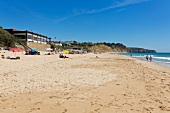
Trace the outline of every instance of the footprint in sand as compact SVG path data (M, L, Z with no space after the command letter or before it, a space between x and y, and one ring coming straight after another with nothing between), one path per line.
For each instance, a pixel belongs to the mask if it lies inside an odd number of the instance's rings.
M63 109L65 110L61 113L66 113L67 111L67 109Z
M159 108L163 111L170 111L170 107L163 106L159 106Z
M27 113L31 113L31 112L36 110L40 110L40 108L31 108L31 110Z

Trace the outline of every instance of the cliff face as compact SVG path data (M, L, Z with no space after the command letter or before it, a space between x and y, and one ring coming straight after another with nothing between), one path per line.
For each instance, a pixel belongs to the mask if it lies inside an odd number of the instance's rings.
M114 49L113 47L113 52L127 52L127 51L126 47L115 47Z
M111 52L109 51L116 52L124 52L139 53L156 53L156 51L155 50L151 50L142 48L132 47L127 47L124 45L120 43L115 44L113 43L105 43L103 44L97 44L93 46L90 48L89 49L90 51L97 52Z
M113 51L112 48L107 46L103 44L98 44L100 45L95 45L89 48L89 51L94 52L100 52L98 53L107 52L112 52Z
M142 48L127 48L127 52L140 53L156 53L156 51L155 50L151 50Z
M126 46L125 46L122 44L116 44L118 45L114 45L112 49L113 49L114 52L127 52L127 50Z

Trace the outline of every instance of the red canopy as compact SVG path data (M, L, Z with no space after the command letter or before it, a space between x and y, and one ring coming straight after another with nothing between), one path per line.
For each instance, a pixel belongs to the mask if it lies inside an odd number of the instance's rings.
M18 48L10 48L9 52L10 51L15 52L22 52L22 50Z

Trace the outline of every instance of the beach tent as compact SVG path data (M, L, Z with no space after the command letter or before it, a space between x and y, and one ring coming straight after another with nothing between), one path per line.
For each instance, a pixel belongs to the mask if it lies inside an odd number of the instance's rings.
M46 51L52 51L54 49L49 48L45 48Z
M22 52L22 50L18 48L10 48L10 50L8 51L15 52Z
M67 53L68 55L69 51L67 50L62 50L62 53Z
M38 50L34 48L30 51L37 53L38 53Z
M29 55L34 55L39 53L39 51L37 49L33 48L32 48L30 52L29 50Z

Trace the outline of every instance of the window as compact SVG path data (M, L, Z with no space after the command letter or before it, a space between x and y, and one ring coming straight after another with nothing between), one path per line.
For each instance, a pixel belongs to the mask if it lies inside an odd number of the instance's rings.
M34 40L37 41L37 37L34 36Z
M41 41L41 38L38 37L38 41Z
M26 39L25 36L21 36L18 38L22 39Z
M43 42L46 42L46 39L43 38Z
M31 39L32 41L32 35L28 35L28 39Z

